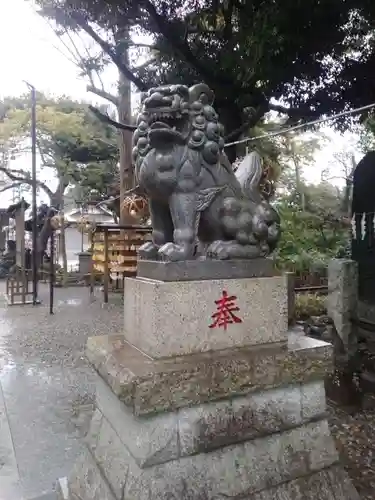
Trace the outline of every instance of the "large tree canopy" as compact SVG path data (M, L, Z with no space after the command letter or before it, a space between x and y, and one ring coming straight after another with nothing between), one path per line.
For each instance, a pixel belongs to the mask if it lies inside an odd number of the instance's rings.
M242 0L59 0L38 0L43 14L70 28L85 31L98 43L103 52L103 61L111 60L138 89L144 90L159 83L172 83L183 82L189 84L204 81L212 87L216 95L216 104L230 138L234 139L254 124L270 109L285 113L294 120L340 111L375 101L375 87L369 82L375 65L374 35L375 3L369 0L254 0L250 2ZM151 63L131 66L124 64L123 52L130 46L145 46L131 41L121 33L133 33L151 35Z
M51 203L57 206L61 204L65 190L68 186L80 185L82 197L87 197L94 192L96 196L108 196L117 189L118 179L118 152L115 132L113 128L100 123L89 111L87 104L76 102L66 98L51 99L39 94L37 98L37 149L40 161L41 169L49 169L51 173L49 177L55 177L59 180L57 189L53 191L48 182L38 181L38 185L49 196ZM12 181L2 190L18 185L31 184L31 172L26 168L22 169L13 167L12 159L30 150L30 101L27 97L4 99L0 104L0 170Z

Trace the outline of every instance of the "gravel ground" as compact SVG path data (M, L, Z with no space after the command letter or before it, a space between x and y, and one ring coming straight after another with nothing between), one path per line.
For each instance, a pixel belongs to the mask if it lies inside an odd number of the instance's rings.
M342 462L353 481L356 488L360 495L362 500L374 500L375 496L375 411L358 411L350 414L336 406L331 405L330 408L330 425Z
M55 290L55 315L49 315L48 298L48 286L41 284L39 295L42 301L41 306L8 306L3 298L4 282L0 282L0 417L0 465L0 500L32 499L52 490L57 478L67 475L82 449L81 437L85 433L92 414L95 390L95 375L84 356L85 341L90 336L122 332L123 312L120 296L111 297L111 305L103 304L101 292L91 299L87 288L75 287Z
M0 309L0 354L2 358L9 357L22 362L41 362L50 365L63 363L69 365L81 364L84 348L88 336L103 335L122 331L123 313L119 296L115 295L110 304L104 304L99 290L91 300L87 287L59 288L55 290L55 301L54 314L50 316L48 308L48 286L41 284L38 296L42 299L42 306L14 306L10 307L3 303ZM0 295L4 286L3 281L0 285Z

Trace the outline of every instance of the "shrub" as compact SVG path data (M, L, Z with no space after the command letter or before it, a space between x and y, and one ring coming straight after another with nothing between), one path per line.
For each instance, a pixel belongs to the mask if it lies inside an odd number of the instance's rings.
M313 316L321 316L327 314L326 305L326 297L321 295L310 293L302 293L296 295L295 308L295 315L297 320L302 320L307 319Z

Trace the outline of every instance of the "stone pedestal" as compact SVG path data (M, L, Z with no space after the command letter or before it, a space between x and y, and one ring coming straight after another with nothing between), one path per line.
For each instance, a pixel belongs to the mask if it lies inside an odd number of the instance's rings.
M332 319L338 335L341 340L346 353L350 356L354 354L357 348L355 335L353 329L352 320L357 314L358 292L358 267L355 261L348 259L332 259L329 264L328 269L328 291L327 304L328 314Z
M124 330L126 339L133 345L150 356L157 358L191 353L275 342L286 342L288 324L287 301L287 286L285 277L275 277L165 282L143 278L130 278L125 280L124 293ZM221 312L228 315L228 325L221 327L215 324L219 305L217 301L222 300L226 301L232 298L231 303L236 310L231 318L231 312Z
M87 439L87 450L75 465L69 479L60 481L60 498L72 500L223 500L229 498L253 500L352 500L360 498L338 462L338 455L328 428L323 377L332 370L332 349L329 344L287 332L287 290L285 278L263 277L177 282L143 278L125 280L125 303L132 301L125 309L125 334L90 338L87 345L87 357L97 372L97 405ZM210 328L217 301L225 290L238 310L232 310L241 321L230 321Z

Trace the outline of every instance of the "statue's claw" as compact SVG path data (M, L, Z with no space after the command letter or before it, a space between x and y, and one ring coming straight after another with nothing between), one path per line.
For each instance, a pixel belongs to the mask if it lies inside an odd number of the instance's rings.
M193 258L193 255L191 255L191 249L187 246L178 245L172 242L168 242L159 249L158 254L160 260L169 261L178 261L187 260Z
M158 249L159 249L153 242L149 241L140 246L138 250L138 255L139 259L146 260L157 260L158 256Z
M207 257L211 259L224 260L230 259L229 258L230 254L229 253L229 244L232 244L232 242L231 242L219 240L215 241L208 247L207 252Z
M265 250L258 245L242 245L235 241L223 241L219 240L214 242L208 247L207 252L207 258L215 259L219 260L236 259L252 259L260 257L265 255Z

